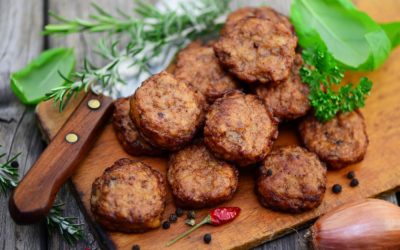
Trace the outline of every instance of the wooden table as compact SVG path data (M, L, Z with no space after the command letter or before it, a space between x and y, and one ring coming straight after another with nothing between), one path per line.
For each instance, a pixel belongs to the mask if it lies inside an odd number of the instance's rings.
M34 107L27 107L21 104L9 89L9 79L10 73L24 67L28 61L35 57L44 49L63 46L74 48L79 63L86 55L100 65L103 61L91 52L92 46L98 39L98 35L86 35L78 34L60 38L48 37L42 37L41 32L44 25L52 21L47 14L49 9L68 17L86 17L90 10L90 0L0 0L0 138L1 152L6 152L12 155L21 152L19 159L21 173L25 173L35 161L43 150L45 145L37 128L34 113ZM38 249L84 249L88 247L92 249L99 248L87 225L84 225L85 239L72 247L66 244L58 234L48 235L45 224L30 226L17 226L9 216L7 202L9 198L0 194L0 249L27 249L31 250ZM302 236L306 230L304 229L279 239L265 244L256 249L306 249ZM84 224L85 220L69 190L68 183L58 195L58 201L65 203L65 215L78 217L80 222ZM96 0L101 6L110 6L106 9L111 10L118 6L125 11L133 5L133 1L123 0L108 1L104 0ZM395 203L399 202L394 193L383 198Z

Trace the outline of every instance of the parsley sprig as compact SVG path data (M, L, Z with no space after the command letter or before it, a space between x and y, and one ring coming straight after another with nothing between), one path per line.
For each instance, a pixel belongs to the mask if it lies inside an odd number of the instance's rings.
M338 64L330 53L324 48L319 48L315 50L304 50L303 53L304 65L300 70L302 81L308 84L310 89L309 99L314 110L316 118L323 122L330 120L339 112L349 112L359 108L364 107L366 98L369 94L372 87L372 82L365 77L362 77L357 85L355 86L351 83L341 86L338 91L335 91L343 80L344 74L344 69Z
M67 34L79 32L105 32L104 37L97 46L97 52L109 61L105 66L97 67L86 61L82 70L74 73L66 81L65 85L51 90L47 95L47 99L52 99L59 105L59 109L63 110L70 98L82 90L86 91L90 88L96 92L100 92L115 98L119 96L121 91L128 82L138 83L143 80L156 71L163 69L178 49L185 45L190 41L211 33L217 32L223 23L220 17L227 11L230 0L193 0L181 4L176 10L165 8L161 10L143 1L138 1L134 11L136 18L118 10L119 16L113 15L95 4L96 13L90 16L88 20L78 18L70 20L52 13L60 23L46 26L45 33L50 35L59 34ZM119 49L117 42L109 41L110 34L121 33L121 35L128 35L129 42L123 49Z

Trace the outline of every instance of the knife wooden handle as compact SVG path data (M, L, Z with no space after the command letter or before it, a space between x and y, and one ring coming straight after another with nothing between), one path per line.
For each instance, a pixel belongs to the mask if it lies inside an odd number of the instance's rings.
M38 222L45 217L51 208L57 193L61 187L73 173L74 170L90 148L91 145L95 140L101 127L108 118L111 111L113 100L109 97L94 94L90 92L82 101L39 158L22 180L13 192L9 201L9 207L10 213L15 222L19 224L30 224Z

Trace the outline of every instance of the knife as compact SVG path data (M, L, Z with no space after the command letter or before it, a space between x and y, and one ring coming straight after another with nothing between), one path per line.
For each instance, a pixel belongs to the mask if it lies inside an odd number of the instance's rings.
M41 221L47 214L50 210L57 194L62 185L66 182L92 145L101 129L103 124L109 119L112 108L113 99L104 95L97 95L90 91L80 103L76 109L50 143L13 192L9 201L9 210L12 217L17 224L31 224Z

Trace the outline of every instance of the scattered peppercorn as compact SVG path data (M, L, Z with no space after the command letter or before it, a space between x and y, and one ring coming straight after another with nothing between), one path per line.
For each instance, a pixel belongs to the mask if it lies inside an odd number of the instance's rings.
M11 167L16 168L20 167L19 166L19 163L17 161L13 161L12 163L11 161Z
M352 179L356 176L355 175L354 171L351 171L347 173L347 177L348 179Z
M175 212L175 214L179 217L181 217L182 216L184 212L183 209L179 208L177 208Z
M351 180L350 185L351 187L355 187L359 185L359 183L358 179L355 178Z
M168 221L164 221L162 225L163 229L169 229L170 227L170 222Z
M212 239L211 234L205 234L203 238L204 242L207 244L209 244L210 243Z
M140 246L138 245L133 245L132 248L132 250L140 250Z
M187 212L187 218L190 219L195 219L195 212L192 210L191 210Z
M267 172L267 176L272 176L272 169L268 169Z
M332 187L332 192L338 194L336 193L340 193L342 190L342 186L338 184L334 184Z
M169 217L169 222L174 223L177 221L177 216L174 212L174 214L171 214Z

